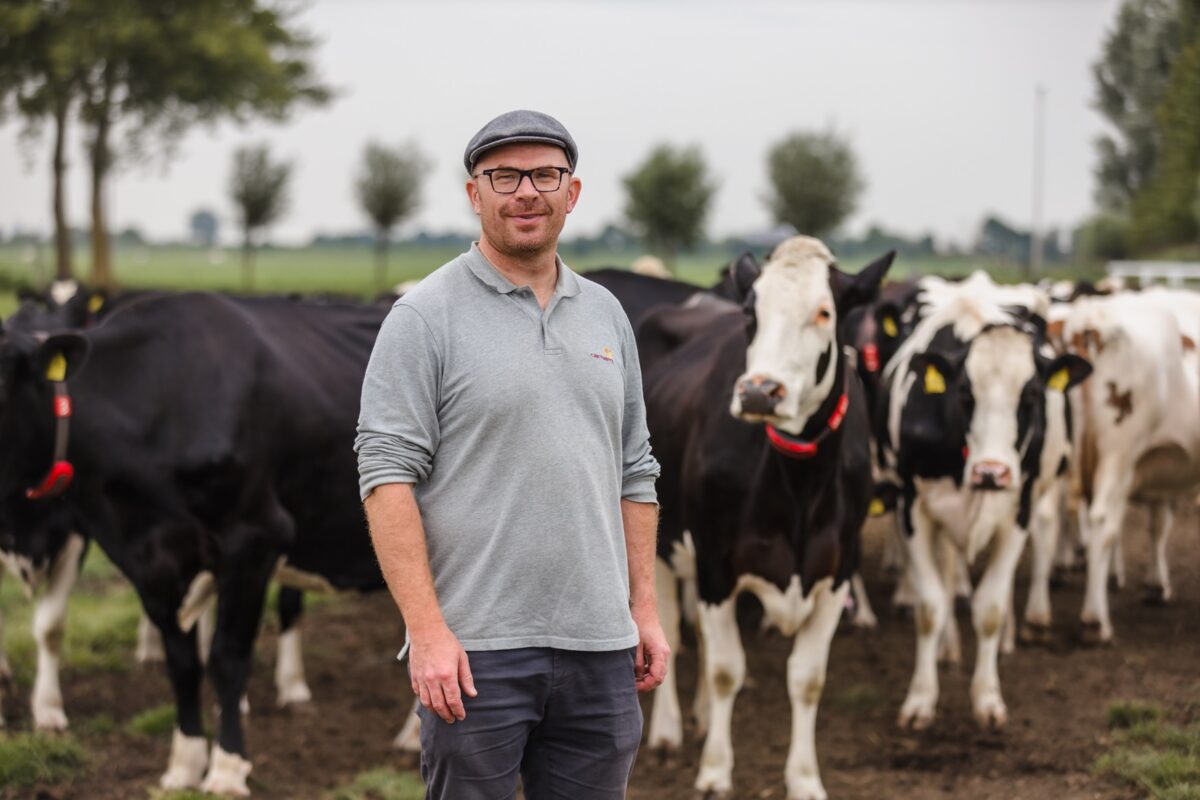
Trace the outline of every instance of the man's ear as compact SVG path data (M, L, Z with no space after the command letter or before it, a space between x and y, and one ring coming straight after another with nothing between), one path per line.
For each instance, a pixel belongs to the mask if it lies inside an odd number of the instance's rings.
M475 214L478 215L481 213L481 206L477 182L473 177L466 180L465 188L467 195L469 201Z
M1068 353L1057 357L1043 364L1039 364L1039 370L1048 389L1064 392L1084 381L1093 371L1091 363L1078 355Z
M81 334L68 332L51 335L40 344L34 354L32 360L35 374L49 381L63 381L68 380L81 369L86 362L91 343Z
M855 307L873 302L877 298L882 282L897 253L893 250L869 264L856 274L845 273L833 266L830 267L831 283L839 318Z

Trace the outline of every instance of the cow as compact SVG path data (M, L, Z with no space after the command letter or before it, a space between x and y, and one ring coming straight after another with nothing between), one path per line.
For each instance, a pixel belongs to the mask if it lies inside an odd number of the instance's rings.
M663 471L658 483L661 518L657 573L660 613L674 652L679 640L674 571L694 572L698 587L702 676L709 699L708 729L695 789L722 796L732 792L733 751L730 728L734 699L745 678L745 660L735 616L736 595L747 590L761 599L767 619L795 640L788 664L788 687L793 709L793 735L785 768L788 798L825 798L815 752L814 727L831 639L842 613L859 557L859 537L871 492L868 417L862 386L844 349L838 323L853 307L872 300L895 254L890 253L853 276L839 271L829 250L819 240L800 236L780 244L760 269L751 259L737 262L730 277L742 304L712 302L649 312L638 331L639 350L660 335L677 344L646 363L644 374L648 427ZM682 737L673 663L654 700L649 737L650 747L678 747Z
M1108 570L1118 548L1126 511L1131 501L1146 504L1150 510L1154 568L1149 584L1155 600L1170 601L1172 593L1165 549L1172 520L1171 502L1194 496L1200 484L1200 358L1195 345L1200 339L1200 297L1190 292L1155 289L1143 292L1079 298L1062 321L1062 338L1068 350L1092 360L1096 372L1092 380L1077 393L1079 423L1079 489L1086 504L1084 541L1087 549L1087 586L1081 616L1086 640L1107 643L1114 637L1107 596Z
M1035 514L1040 526L1058 512L1053 490L1070 454L1065 411L1065 392L1089 376L1088 361L1070 354L1049 358L1043 350L1043 327L1027 306L1044 307L1029 287L997 287L982 273L957 285L942 285L924 293L925 311L884 372L888 408L884 457L902 483L897 511L908 543L909 574L918 598L915 616L917 642L914 675L897 719L900 726L922 729L933 723L938 697L937 656L944 643L954 656L955 637L942 638L953 615L954 587L963 557L969 565L984 552L990 553L984 574L972 597L972 619L979 643L971 692L974 717L983 727L1000 728L1006 724L1008 712L1001 693L997 665L1002 627L1010 620L1013 576Z
M374 589L383 585L360 513L352 449L361 377L386 309L337 303L307 304L282 299L248 304L209 293L155 296L123 307L93 329L40 336L6 327L0 340L0 379L5 389L0 409L0 545L36 570L76 531L98 544L136 589L146 612L162 635L178 720L163 788L198 787L217 793L246 796L249 770L239 710L268 581L276 574L306 586L314 579L340 589ZM208 666L220 707L220 721L210 760L199 704L201 670L194 625L208 594L218 597L217 620Z

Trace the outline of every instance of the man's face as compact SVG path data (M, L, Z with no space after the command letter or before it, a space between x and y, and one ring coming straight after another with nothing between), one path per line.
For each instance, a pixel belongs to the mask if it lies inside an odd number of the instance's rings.
M532 143L518 143L498 147L484 154L475 166L474 175L465 185L473 208L480 218L483 238L494 248L505 255L519 257L555 250L567 214L573 210L581 188L581 181L569 174L564 175L557 191L539 192L528 177L523 177L516 191L510 194L497 193L483 170L503 168L530 170L542 167L568 167L565 151L552 145Z

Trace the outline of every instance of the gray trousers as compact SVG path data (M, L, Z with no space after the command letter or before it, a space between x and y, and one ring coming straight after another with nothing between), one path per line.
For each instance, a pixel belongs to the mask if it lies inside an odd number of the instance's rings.
M472 699L463 694L466 718L449 725L424 707L419 708L421 727L421 773L427 787L426 800L508 800L516 797L517 775L521 774L526 800L617 800L624 797L640 741L643 720L634 682L634 650L584 652L545 648L524 648L512 650L470 652L469 661L478 695Z

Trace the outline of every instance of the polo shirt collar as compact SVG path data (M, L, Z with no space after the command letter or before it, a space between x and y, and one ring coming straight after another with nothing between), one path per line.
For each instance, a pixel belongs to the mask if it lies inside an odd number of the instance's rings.
M497 270L480 250L477 243L473 243L470 250L466 255L466 263L471 272L483 283L499 293L508 294L519 288ZM569 269L556 253L556 263L558 276L554 295L565 297L577 296L581 290L578 278L573 271Z

